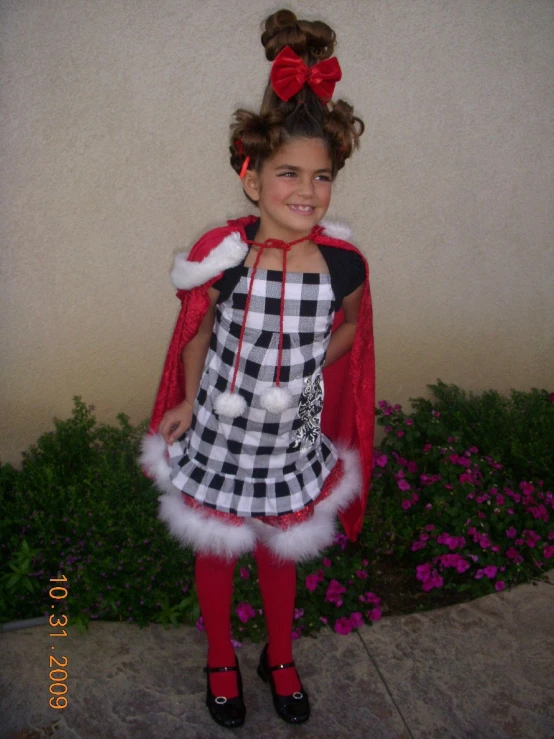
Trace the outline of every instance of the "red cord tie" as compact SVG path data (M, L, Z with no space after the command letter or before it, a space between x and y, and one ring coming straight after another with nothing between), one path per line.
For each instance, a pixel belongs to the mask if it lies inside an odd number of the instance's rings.
M221 415L232 418L242 415L246 409L246 402L244 398L234 392L235 388L246 325L252 294L253 284L264 249L269 248L283 249L283 272L281 286L279 329L278 360L275 375L275 385L265 390L261 397L261 404L264 409L273 413L280 413L290 407L292 400L292 396L289 390L280 387L280 376L282 363L284 328L284 317L285 289L287 270L287 254L294 245L314 238L324 231L322 227L316 225L308 235L289 243L276 239L268 239L261 243L250 240L246 243L259 248L251 273L235 361L232 380L229 390L218 397L214 405L216 412Z

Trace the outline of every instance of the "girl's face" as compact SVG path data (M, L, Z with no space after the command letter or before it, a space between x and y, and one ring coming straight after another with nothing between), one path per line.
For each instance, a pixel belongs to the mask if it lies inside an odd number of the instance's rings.
M264 162L260 173L250 169L243 180L245 192L258 203L261 219L258 240L274 238L289 242L308 234L312 229L325 215L330 203L332 184L331 160L326 143L323 139L303 138L296 138L281 147L275 155Z

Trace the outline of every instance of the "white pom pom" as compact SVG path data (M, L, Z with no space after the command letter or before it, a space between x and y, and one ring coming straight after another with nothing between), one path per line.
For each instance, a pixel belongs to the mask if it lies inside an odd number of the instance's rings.
M235 418L242 415L246 409L246 401L242 396L237 393L231 393L227 391L221 394L216 400L214 404L214 408L217 414L229 418Z
M272 386L263 392L260 402L263 408L267 411L273 413L281 413L292 406L293 397L288 389L284 389L276 386Z

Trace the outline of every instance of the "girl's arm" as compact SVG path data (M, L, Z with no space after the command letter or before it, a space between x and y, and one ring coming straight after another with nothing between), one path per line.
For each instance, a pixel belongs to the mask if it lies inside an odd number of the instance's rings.
M363 294L364 285L362 285L343 299L342 306L344 317L344 321L331 335L323 368L327 367L334 362L339 359L351 349L356 334L358 317Z
M196 335L184 347L182 353L182 359L184 367L185 381L185 399L179 404L165 413L159 427L159 432L167 443L171 444L189 429L192 419L193 409L212 335L216 311L216 305L219 292L213 288L208 288L208 295L210 299L210 305Z

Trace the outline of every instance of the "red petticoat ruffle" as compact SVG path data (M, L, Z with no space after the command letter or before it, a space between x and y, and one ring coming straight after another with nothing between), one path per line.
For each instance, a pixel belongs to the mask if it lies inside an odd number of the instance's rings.
M324 482L321 492L317 499L298 511L277 516L256 516L255 518L264 523L284 530L312 518L316 505L327 498L333 491L343 475L343 462L339 459ZM182 497L185 504L194 509L203 511L205 515L215 517L230 525L239 526L244 524L246 518L213 509L197 501L192 497L183 492Z

